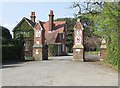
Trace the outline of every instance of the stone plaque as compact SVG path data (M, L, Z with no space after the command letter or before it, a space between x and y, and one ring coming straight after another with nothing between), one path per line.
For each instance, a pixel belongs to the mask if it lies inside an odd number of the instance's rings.
M36 54L39 54L38 49L36 49Z
M82 30L77 30L75 36L75 44L82 44Z
M77 52L80 52L80 49L76 49Z

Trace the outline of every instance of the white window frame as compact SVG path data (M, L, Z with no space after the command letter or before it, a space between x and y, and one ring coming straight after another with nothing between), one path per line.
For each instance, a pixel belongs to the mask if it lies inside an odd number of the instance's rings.
M65 51L65 46L66 45L62 44L62 51Z
M65 34L63 32L63 40L65 38Z
M36 31L35 29L35 37L40 37L41 36L41 32L38 28Z
M30 43L28 42L26 42L24 43L25 51L29 51L29 47Z

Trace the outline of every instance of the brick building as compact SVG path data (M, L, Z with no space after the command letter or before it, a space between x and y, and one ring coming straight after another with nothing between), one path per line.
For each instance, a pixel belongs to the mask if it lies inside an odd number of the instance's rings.
M33 58L33 50L34 52L33 47L34 47L38 45L40 46L41 44L41 46L46 44L49 45L51 44L56 46L55 51L54 49L55 53L54 55L56 55L54 56L59 55L57 56L66 54L66 32L67 30L66 25L66 21L54 21L54 15L52 10L50 10L49 19L47 22L37 21L36 23L36 17L35 12L31 12L31 14L30 19L29 19L25 17L23 17L23 19L14 27L13 32L14 38L17 39L22 35L24 38L25 43L24 44L24 48L25 58Z

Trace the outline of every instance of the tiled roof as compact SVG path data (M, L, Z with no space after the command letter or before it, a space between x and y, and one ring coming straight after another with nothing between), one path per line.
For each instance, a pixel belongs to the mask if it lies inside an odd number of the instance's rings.
M46 31L45 32L45 36L48 44L54 44L57 38L58 34L59 33L63 33L65 29L65 26L66 22L64 21L54 21L53 26L53 31L50 32L49 29L49 21L45 22L43 22L43 25Z
M45 37L47 41L48 44L54 44L57 38L58 34L59 33L63 33L65 29L66 24L65 26L66 22L67 21L54 21L53 26L53 30L51 33L49 30L49 21L45 22L43 22L39 21L40 25L41 23L42 28L46 29L45 30ZM30 26L32 26L34 28L36 24L36 22L34 22L29 19L25 17L16 25L16 27L12 30L14 31L17 26L19 26L20 23L24 20L26 20Z
M56 39L57 39L58 32L56 31L50 33L46 33L45 37L47 42L47 44L54 44Z
M39 21L37 21L34 27L35 29L37 25L40 24L39 28L40 27L43 27L41 28L45 30L45 29L43 25L43 22Z
M25 17L23 17L23 19L14 27L13 31L15 31L18 26L20 25L23 20L27 21L29 25L33 28L34 28L34 27L36 23L37 22L34 22L29 19Z
M25 18L30 24L33 28L34 27L36 23L37 22L34 22L31 20L27 18Z
M53 29L54 31L58 31L60 33L64 32L66 21L54 21L53 26L54 24ZM43 25L47 33L48 33L49 29L49 21L45 22L43 22Z

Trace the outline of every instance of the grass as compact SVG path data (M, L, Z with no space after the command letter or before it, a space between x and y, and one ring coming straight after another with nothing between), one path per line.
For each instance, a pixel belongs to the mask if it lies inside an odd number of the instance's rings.
M31 56L25 56L25 60L33 60L33 57Z
M99 51L88 51L90 52L85 52L85 54L89 54L98 55L99 53Z
M106 62L106 60L102 60L104 61L95 62L92 64L102 65L106 67L112 69L110 70L119 71L118 67L114 66L111 64Z

